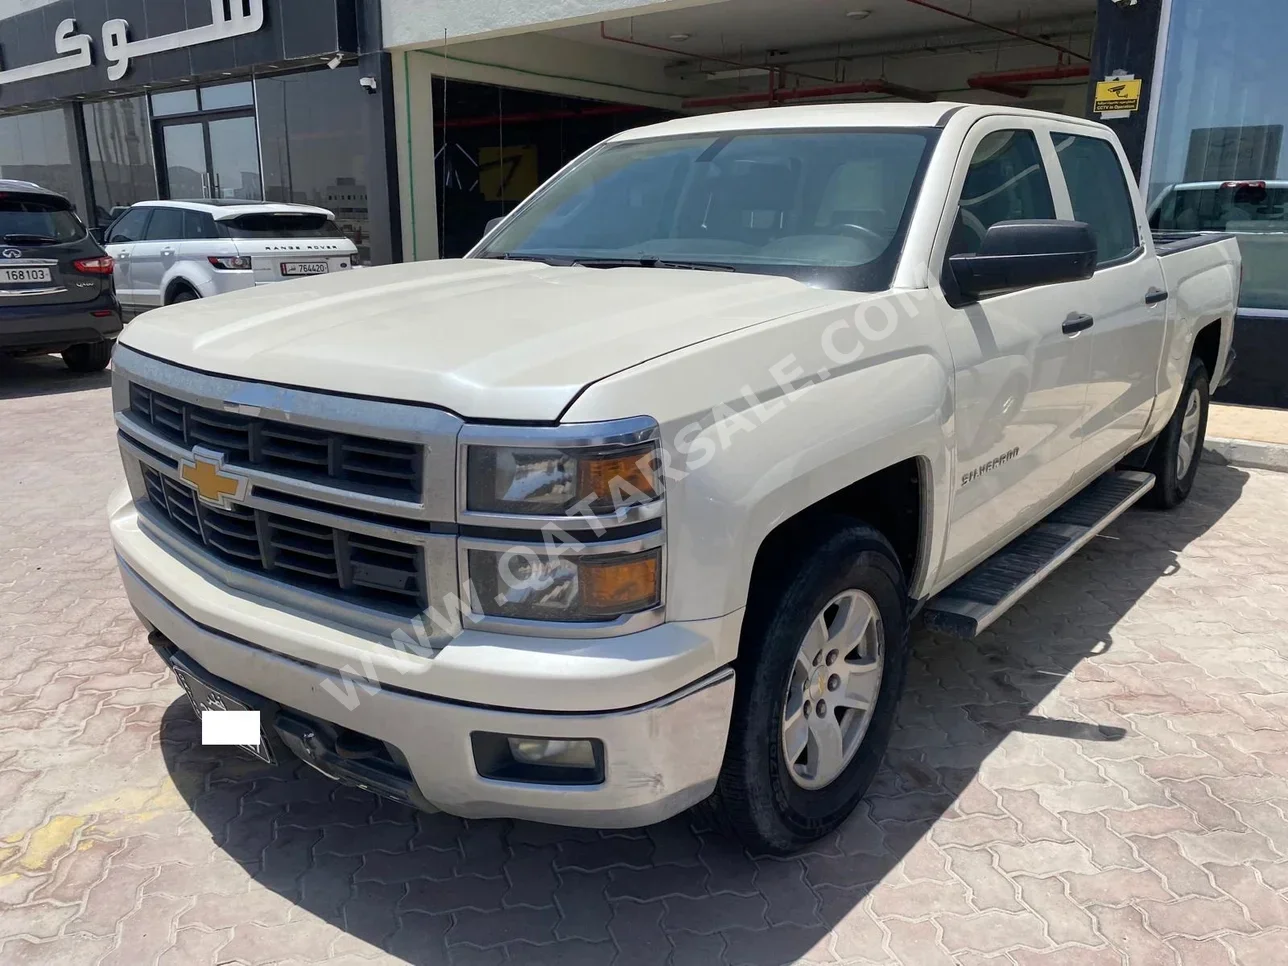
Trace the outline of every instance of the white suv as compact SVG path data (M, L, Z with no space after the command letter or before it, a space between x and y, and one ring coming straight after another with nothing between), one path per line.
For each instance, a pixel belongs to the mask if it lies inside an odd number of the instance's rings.
M107 228L104 240L107 251L115 260L115 282L118 298L127 316L163 305L221 294L296 277L324 274L353 268L358 248L337 228L330 210L305 205L219 200L147 201L134 205Z

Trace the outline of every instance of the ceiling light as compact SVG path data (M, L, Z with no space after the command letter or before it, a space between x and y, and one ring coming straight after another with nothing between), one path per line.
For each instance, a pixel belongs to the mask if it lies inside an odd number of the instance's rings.
M860 10L853 10L846 13L847 18L855 20L861 20L865 19L871 15L871 10L858 9Z
M691 38L691 34L685 33L673 33L669 35L669 40L676 42L683 42L688 40Z

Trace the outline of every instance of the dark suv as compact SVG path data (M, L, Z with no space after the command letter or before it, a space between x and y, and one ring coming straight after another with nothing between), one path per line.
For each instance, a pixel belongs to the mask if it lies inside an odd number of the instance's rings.
M0 356L60 352L68 368L79 373L103 370L110 361L114 340L124 326L113 283L113 261L80 221L67 197L30 183L0 179Z

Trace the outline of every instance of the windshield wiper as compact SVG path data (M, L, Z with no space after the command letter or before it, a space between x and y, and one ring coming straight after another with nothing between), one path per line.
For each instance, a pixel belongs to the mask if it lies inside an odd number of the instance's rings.
M518 253L498 253L478 256L485 259L511 260L543 263L554 266L568 266L575 264L573 260L564 256Z
M59 240L53 237L35 234L23 233L11 233L3 236L3 242L10 244L57 244Z
M652 256L645 256L638 258L627 259L609 258L576 258L572 264L595 268L641 267L649 268L663 268L708 271L737 272L736 266L726 264L664 259Z

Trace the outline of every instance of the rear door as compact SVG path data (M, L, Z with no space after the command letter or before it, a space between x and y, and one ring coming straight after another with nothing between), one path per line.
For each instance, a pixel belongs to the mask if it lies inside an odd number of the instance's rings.
M1089 224L1098 245L1098 265L1094 278L1076 284L1079 307L1095 320L1088 333L1092 354L1082 458L1086 477L1108 468L1137 444L1146 427L1158 393L1158 377L1166 331L1168 293L1159 259L1153 254L1144 209L1127 180L1125 162L1115 142L1096 131L1070 127L1060 131L1058 124L1051 133L1058 162L1055 176L1066 190L1072 219Z
M1091 350L1086 334L1067 330L1066 322L1077 302L1074 282L1024 289L968 302L956 297L947 259L953 255L978 252L987 229L1001 221L1056 218L1058 210L1049 171L1056 162L1043 124L1003 115L981 120L966 137L931 263L944 281L941 309L955 367L955 436L956 466L944 565L944 575L958 576L1040 518L1062 499L1077 472Z
M13 192L0 197L0 309L72 304L91 301L99 297L110 284L110 276L81 271L76 262L100 257L102 253L66 200L58 196Z
M147 224L143 240L134 245L131 263L131 275L134 291L140 307L144 309L163 305L163 278L176 261L184 230L184 209L160 206L153 208L151 218Z
M128 314L139 311L139 299L134 285L132 266L134 247L143 237L153 209L149 207L135 207L126 212L111 225L106 233L105 246L107 252L115 261L114 274L117 296L123 308Z

